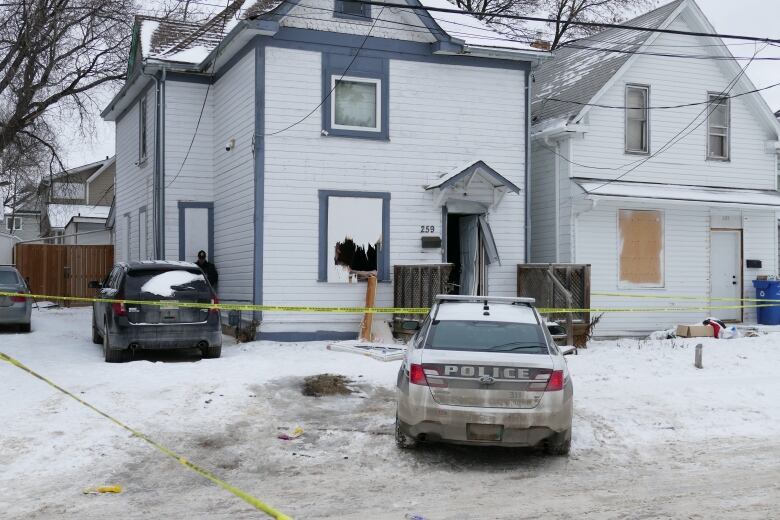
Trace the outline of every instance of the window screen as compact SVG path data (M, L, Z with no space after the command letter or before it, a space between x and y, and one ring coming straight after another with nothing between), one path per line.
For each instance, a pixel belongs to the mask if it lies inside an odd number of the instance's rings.
M664 247L663 212L654 210L619 210L619 281L622 286L662 287L664 283L663 259Z
M366 17L368 16L366 10L369 6L360 2L351 1L347 0L342 0L337 3L337 8L339 13L344 15L353 16Z
M708 158L721 159L729 159L730 106L729 99L717 94L709 94L708 117L708 150L707 154Z
M333 100L332 115L333 119L332 123L333 127L352 128L362 130L379 130L379 80L361 80L356 78L342 79L334 77Z
M648 108L649 87L631 86L626 87L626 151L633 152L647 153L649 149L648 120Z

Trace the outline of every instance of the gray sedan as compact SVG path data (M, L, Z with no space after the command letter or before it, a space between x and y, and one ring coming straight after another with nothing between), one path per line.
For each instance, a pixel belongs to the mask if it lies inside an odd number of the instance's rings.
M0 325L16 325L21 332L30 332L31 328L31 316L32 302L30 298L23 296L30 292L26 283L14 266L0 266L0 293L14 293L0 295Z

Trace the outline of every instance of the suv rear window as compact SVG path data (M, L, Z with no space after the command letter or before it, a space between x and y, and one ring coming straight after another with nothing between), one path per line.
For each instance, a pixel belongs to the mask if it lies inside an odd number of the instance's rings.
M20 281L15 271L7 270L0 270L0 285L16 285L20 283Z
M212 297L211 290L202 272L178 269L165 271L157 270L134 270L127 273L125 284L126 297L130 299L153 300L202 301L208 302Z
M511 353L534 354L549 354L543 331L538 324L457 320L442 320L433 322L424 348L439 350L470 351Z

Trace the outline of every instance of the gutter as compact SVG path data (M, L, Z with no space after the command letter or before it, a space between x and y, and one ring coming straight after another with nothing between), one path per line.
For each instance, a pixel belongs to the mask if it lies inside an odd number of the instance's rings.
M534 67L539 65L543 62L552 58L552 54L548 51L528 51L516 49L497 48L493 47L468 45L464 45L461 54L471 55L472 56L490 58L519 61L530 61Z
M579 134L583 134L588 132L590 128L586 125L578 124L563 124L565 125L554 126L534 133L530 136L533 140L537 140L541 139L548 142L549 140L563 137L572 137Z

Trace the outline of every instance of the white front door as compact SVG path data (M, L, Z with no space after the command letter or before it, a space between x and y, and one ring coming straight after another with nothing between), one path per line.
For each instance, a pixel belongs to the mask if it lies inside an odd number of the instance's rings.
M710 257L710 275L712 306L716 307L721 306L742 305L738 299L742 297L742 271L741 267L742 245L740 230L711 230ZM723 320L742 321L742 309L712 309L712 315ZM730 301L718 300L718 298L734 299Z

